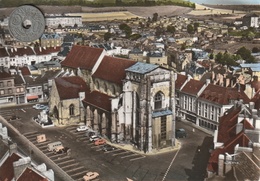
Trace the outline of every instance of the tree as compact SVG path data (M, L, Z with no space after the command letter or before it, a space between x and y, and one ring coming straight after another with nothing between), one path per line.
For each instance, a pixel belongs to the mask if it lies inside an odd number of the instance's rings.
M155 22L158 20L158 13L154 13L153 16L152 21Z
M176 30L174 26L170 25L168 25L167 28L167 32L174 33L175 33Z
M194 33L194 29L193 25L189 24L188 26L187 24L187 31L189 34L193 34Z
M260 48L256 47L253 47L252 49L252 53L256 53L260 52Z
M212 52L209 57L210 59L214 59L214 56Z
M119 29L125 32L126 36L127 37L128 37L132 34L132 30L131 27L124 23L123 23L119 25Z
M241 56L244 61L245 59L247 63L251 63L255 62L255 60L253 56L251 55L251 51L248 49L244 47L241 47L241 48L237 50L236 54Z
M112 37L112 34L110 32L106 32L104 35L104 40L107 41Z
M197 31L200 24L196 22L195 24L194 22L194 30Z

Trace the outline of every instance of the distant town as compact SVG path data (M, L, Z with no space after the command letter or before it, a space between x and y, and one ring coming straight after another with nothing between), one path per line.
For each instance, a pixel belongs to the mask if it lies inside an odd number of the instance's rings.
M3 17L0 22L0 133L1 137L0 148L0 180L43 180L50 181L59 180L184 180L260 180L260 174L260 59L260 14L253 11L223 10L191 3L184 12L169 16L153 11L150 16L135 15L127 10L97 13L44 13L45 21L45 29L40 38L32 42L20 42L13 37L9 30L9 16ZM116 1L117 4L127 3ZM142 3L151 3L149 0Z

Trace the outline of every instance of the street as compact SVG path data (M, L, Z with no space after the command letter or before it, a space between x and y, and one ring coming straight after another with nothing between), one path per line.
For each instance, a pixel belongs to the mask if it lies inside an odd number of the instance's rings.
M211 146L212 140L211 136L197 129L192 127L189 123L176 121L176 128L184 128L187 133L187 137L178 139L181 144L180 150L173 150L159 154L149 155L139 154L133 151L125 150L123 146L107 152L105 152L101 149L103 145L97 146L90 142L83 132L76 132L77 125L70 126L42 128L31 119L41 111L35 110L30 106L18 107L14 107L0 110L0 114L5 118L9 117L13 114L19 115L22 120L14 120L7 122L12 125L50 159L75 180L82 180L83 175L89 171L96 171L100 175L99 180L127 180L127 179L148 181L153 180L159 181L166 180L203 180L205 176L207 163L209 155L209 149ZM47 151L47 144L56 141L61 141L63 145L71 149L71 155L55 155ZM37 134L45 134L47 138L47 143L37 144L35 141ZM28 145L19 145L19 141L17 141L18 144L24 152L28 152ZM13 132L9 131L10 137L16 142L17 138ZM39 163L45 162L43 160L39 160L35 154L31 157ZM58 181L60 175L56 175Z

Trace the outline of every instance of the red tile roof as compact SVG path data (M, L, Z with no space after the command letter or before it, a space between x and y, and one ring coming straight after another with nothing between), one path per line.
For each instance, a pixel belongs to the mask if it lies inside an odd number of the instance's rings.
M84 69L89 70L91 71L98 59L104 50L100 48L93 48L93 47L74 45L71 50L67 56L64 61L61 62L61 65L65 67L76 68L80 68Z
M178 74L177 73L177 78L175 82L175 89L178 89L178 91L185 82L188 78L186 75Z
M196 94L200 91L204 84L203 82L197 80L191 79L192 80L188 81L181 91L181 92L186 93L192 95L198 95Z
M95 73L93 75L94 78L98 78L111 82L122 85L122 81L125 77L126 76L125 69L135 64L137 62L135 61L134 61L126 59L118 58L107 56L105 56L99 66Z
M260 81L252 81L251 86L255 89L255 93L256 92L260 90Z
M35 55L35 54L31 47L26 47L22 48L15 48L17 49L13 48L8 50L10 55L10 57L21 56L28 55L26 56L31 55Z
M224 142L224 146L222 148L218 148L216 149L212 152L209 160L207 169L210 171L214 171L217 172L218 168L218 158L220 154L224 154L226 152L230 154L234 153L234 149L237 144L241 147L247 147L250 141L248 137L243 133L245 132L241 132L234 137L225 143Z
M0 48L0 57L5 57L9 56L9 55L6 50L5 48Z
M28 67L19 67L19 71L20 69L23 76L31 75L31 73Z
M95 107L100 108L109 112L111 111L111 98L113 98L105 94L101 93L97 91L92 91L94 92L88 92L86 95L85 100L84 98L83 103L91 105Z
M228 105L230 100L238 100L242 99L244 102L245 103L249 103L250 99L247 96L243 91L239 91L235 88L224 87L212 84L209 84L205 89L200 96L201 99L203 99L222 105Z
M13 162L18 161L21 157L14 153L12 155L7 158L0 168L0 176L1 180L6 181L11 181L14 177L14 175Z
M258 90L254 96L251 100L251 101L255 103L255 109L260 109L260 90Z
M9 78L10 80L12 77L12 75L11 74L4 71L0 71L0 80L3 79Z
M64 100L68 99L79 98L79 92L85 92L89 91L85 82L83 79L77 76L73 76L71 77L60 77L55 79L55 83L60 97L60 100Z
M54 47L56 48L52 47L43 48L41 47L35 47L34 50L37 56L38 55L47 55L52 53L56 53L60 52L61 48L62 47Z
M40 175L30 168L27 167L22 174L21 174L17 180L18 181L48 181L48 179Z

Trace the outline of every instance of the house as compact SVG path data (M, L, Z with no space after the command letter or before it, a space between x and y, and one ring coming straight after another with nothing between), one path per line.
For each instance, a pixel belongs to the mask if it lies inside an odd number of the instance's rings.
M2 68L0 71L0 103L3 104L17 104L26 103L25 95L26 91L25 85L20 75L11 75L11 73L9 71Z
M130 52L129 50L128 58L135 61L144 62L144 58L143 51L138 48L133 48Z
M252 27L258 28L259 26L259 15L258 15L255 13L250 13L246 14L246 15L242 17L242 22L243 26Z
M74 26L75 24L79 27L83 26L82 21L82 17L80 16L71 16L55 15L49 14L45 16L46 26L49 27L56 28L60 26L63 27L70 26Z
M219 122L219 117L223 115L228 109L230 109L236 100L242 100L245 102L243 103L248 103L249 99L244 92L236 88L234 88L224 87L212 84L209 84L201 93L199 96L197 103L197 124L202 127L209 130L213 131L217 129Z
M150 152L154 149L159 149L171 146L175 144L173 135L174 130L172 121L175 113L174 94L174 78L173 73L169 70L156 65L125 59L107 56L104 49L75 45L65 59L61 64L65 70L71 73L70 77L55 78L51 92L50 110L58 120L56 125L63 124L72 124L76 122L84 122L98 132L105 135L111 140L122 141L133 144L137 148L146 152Z
M149 63L164 66L162 65L166 66L168 65L168 61L167 57L164 52L157 51L153 51L146 54L148 55L146 55L147 59L146 62Z
M55 33L43 33L45 34L41 34L43 35L39 38L41 48L42 47L60 47L62 43L62 38L59 34Z
M259 130L260 126L259 123L260 119L259 114L259 109L256 109L255 102L249 102L249 104L244 104L243 101L236 101L232 107L223 114L220 118L219 122L219 126L214 135L214 149L211 153L207 168L208 173L208 177L214 177L214 175L225 176L230 172L235 175L235 177L239 175L239 178L244 178L250 180L259 180L260 176L259 157L260 157L259 150L259 141L260 135ZM237 172L231 172L233 168Z

